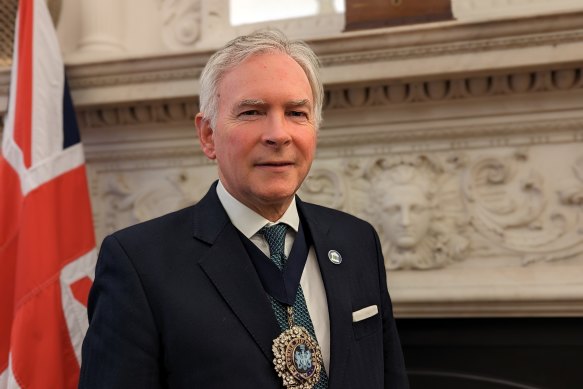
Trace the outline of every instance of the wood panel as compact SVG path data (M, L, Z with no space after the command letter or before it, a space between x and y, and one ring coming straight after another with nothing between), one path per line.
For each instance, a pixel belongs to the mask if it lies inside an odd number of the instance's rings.
M346 31L408 24L429 22L453 19L451 4L451 0L347 0L345 13L346 17Z

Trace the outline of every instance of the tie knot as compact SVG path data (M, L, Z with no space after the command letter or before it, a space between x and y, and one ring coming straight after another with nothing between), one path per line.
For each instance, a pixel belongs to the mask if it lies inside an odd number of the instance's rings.
M274 261L274 257L279 257L281 261L283 261L284 255L285 236L288 228L286 224L280 223L267 227L263 227L259 232L263 234L269 246L270 252L270 256ZM281 267L278 263L278 267L282 268Z

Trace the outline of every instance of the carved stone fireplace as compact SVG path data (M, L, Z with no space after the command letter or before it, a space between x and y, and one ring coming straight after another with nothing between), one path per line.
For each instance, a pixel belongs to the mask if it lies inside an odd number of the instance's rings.
M415 388L583 388L572 360L581 360L582 343L579 331L583 315L583 6L567 1L555 2L554 12L534 16L529 10L552 10L549 1L497 1L484 2L454 1L455 21L341 33L341 15L330 14L277 24L290 35L305 37L322 59L326 98L317 158L299 196L307 200L350 212L375 224L383 242L390 290ZM146 53L143 42L132 47L129 35L113 27L100 46L91 48L87 39L63 38L70 82L84 140L98 241L114 230L199 201L216 177L216 169L200 152L191 119L197 111L198 75L215 46L254 26L225 27L225 2L185 1L159 3L165 19L154 24L160 29L155 53ZM176 7L182 7L196 31L178 29L173 22L180 14ZM7 68L0 69L0 108L5 106L9 73ZM65 1L60 23L75 13ZM69 18L69 26L60 26L60 35L77 28ZM105 2L119 13L120 2ZM327 20L324 29L317 30L318 20ZM306 38L306 31L321 31Z

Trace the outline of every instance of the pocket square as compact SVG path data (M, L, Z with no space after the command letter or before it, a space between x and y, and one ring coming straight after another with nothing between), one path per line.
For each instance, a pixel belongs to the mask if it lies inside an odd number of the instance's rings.
M353 322L357 322L371 317L377 314L378 314L378 306L376 305L373 305L366 307L356 311L352 313L352 316Z

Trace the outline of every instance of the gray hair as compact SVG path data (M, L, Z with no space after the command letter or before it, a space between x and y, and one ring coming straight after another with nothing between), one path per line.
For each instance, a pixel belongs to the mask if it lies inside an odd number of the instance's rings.
M305 73L310 84L314 100L314 110L316 129L320 125L322 118L322 109L324 94L323 86L319 74L319 60L313 51L305 42L298 40L289 40L281 31L269 29L257 31L248 35L238 37L230 41L221 49L211 56L201 74L200 79L200 109L205 120L210 120L211 127L215 128L218 114L218 90L220 82L226 73L253 55L257 55L276 52L286 54L298 63Z

